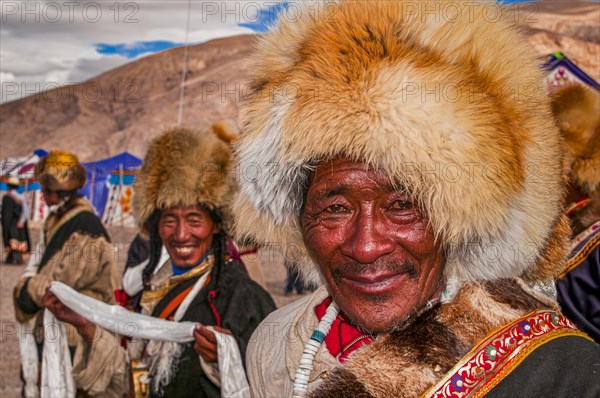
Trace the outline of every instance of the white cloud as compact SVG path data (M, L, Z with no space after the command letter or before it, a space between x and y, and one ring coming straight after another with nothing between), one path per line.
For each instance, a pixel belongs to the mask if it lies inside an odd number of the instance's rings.
M107 71L118 67L126 63L132 61L117 55L108 55L106 56L100 56L92 58L79 58L77 64L69 71L68 80L70 82L83 82L91 76L96 76Z
M0 2L0 15L2 26L0 33L0 60L2 67L2 92L7 91L5 84L10 84L10 96L3 95L0 102L18 99L46 86L81 81L130 61L119 56L98 54L93 46L98 43L120 44L160 40L185 42L188 1L86 1L4 1ZM197 43L216 38L251 32L251 30L238 26L240 22L256 22L256 13L259 8L275 4L275 1L203 1L191 0L189 43Z
M0 82L10 81L14 81L15 77L13 73L7 73L3 71L0 71Z

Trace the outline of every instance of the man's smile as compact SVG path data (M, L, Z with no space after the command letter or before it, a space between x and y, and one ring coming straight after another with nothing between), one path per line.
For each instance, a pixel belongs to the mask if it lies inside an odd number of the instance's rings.
M187 245L185 246L171 246L175 251L178 254L183 255L187 255L193 252L198 246L196 245Z
M358 293L368 295L383 295L395 289L398 289L406 281L408 277L406 273L384 272L386 273L372 274L344 275L340 281L342 286L345 285L350 289Z

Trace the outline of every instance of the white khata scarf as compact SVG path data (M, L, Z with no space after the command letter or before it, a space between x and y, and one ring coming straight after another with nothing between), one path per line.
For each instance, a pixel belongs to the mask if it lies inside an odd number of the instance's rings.
M196 283L177 310L174 316L174 321L168 321L132 312L122 307L110 305L78 293L70 287L59 282L51 282L51 290L61 302L93 323L112 332L149 340L147 347L150 365L149 370L153 390L158 393L168 384L177 370L177 364L183 350L182 343L193 341L193 332L196 324L192 322L177 322L185 313L191 302L201 289L210 272L206 272ZM137 326L132 329L131 324Z
M177 322L185 313L193 300L202 288L210 272L206 272L195 284L174 315L174 322L132 312L118 305L110 305L79 293L61 282L52 282L50 289L62 303L95 324L112 332L128 336L149 340L147 351L150 361L150 374L152 378L152 389L158 393L170 381L177 370L177 364L183 350L183 344L194 340L193 333L197 322ZM249 388L237 343L232 336L213 331L217 338L219 376L221 384L221 395L225 397L243 397L249 395ZM132 324L136 324L137 328L131 328Z
M163 388L170 382L173 376L177 371L179 359L183 351L183 345L176 342L151 340L148 344L146 350L150 360L149 375L151 376L152 386L155 393L161 393ZM186 312L189 306L202 288L207 279L210 274L210 270L199 278L192 289L177 309L172 320L178 322Z

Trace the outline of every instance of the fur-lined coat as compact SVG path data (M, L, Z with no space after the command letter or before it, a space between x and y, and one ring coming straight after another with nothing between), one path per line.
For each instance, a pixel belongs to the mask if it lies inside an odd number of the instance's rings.
M504 279L493 282L472 282L462 288L452 303L438 305L414 319L403 329L379 337L375 342L352 353L343 366L323 346L317 354L309 381L309 397L358 397L362 398L419 397L442 377L477 343L499 327L536 309L555 309L556 303L532 290L519 280ZM329 295L323 286L314 293L275 312L265 319L254 334L247 355L248 375L253 397L291 397L296 369L305 343L318 323L314 308ZM596 397L600 392L600 374L594 366L600 365L600 346L577 336L568 336L554 340L529 356L506 378L500 378L488 396L493 397L519 396L526 397L548 396L557 397Z
M113 250L108 235L89 202L81 196L70 201L54 213L50 214L44 224L44 243L45 249L39 261L36 274L21 279L15 289L15 302L16 316L19 321L24 321L39 313L43 306L42 299L50 282L60 281L89 296L110 304L115 303L114 292L118 284L118 279ZM70 346L75 346L78 339L78 333L68 333Z
M84 294L109 304L115 304L114 292L118 285L118 279L113 250L108 235L90 203L81 196L71 200L48 216L44 224L44 252L39 260L39 265L33 275L28 275L20 280L14 290L16 318L22 323L35 316L38 343L43 344L43 297L49 284L53 281L59 281ZM92 350L87 346L72 325L65 324L68 343L74 350L74 359L73 376L77 389L95 396L115 397L122 394L124 390L112 387L110 380L120 378L119 384L128 384L128 374L124 372L108 377L104 374L81 364L81 358L93 355L97 366L107 363L117 364L126 362L124 355L120 355L117 337L105 331L100 331L96 336L96 351L92 354Z

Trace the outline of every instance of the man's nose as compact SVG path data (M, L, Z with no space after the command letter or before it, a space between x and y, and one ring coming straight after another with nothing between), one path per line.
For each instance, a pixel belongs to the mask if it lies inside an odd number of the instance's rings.
M175 237L177 241L184 241L188 239L190 234L190 232L187 223L181 221L177 223L177 224L175 232Z
M362 211L353 217L350 233L344 242L341 247L341 253L346 256L360 263L369 264L374 262L381 257L393 252L395 246L394 241L387 233L385 225L376 217L372 211Z

